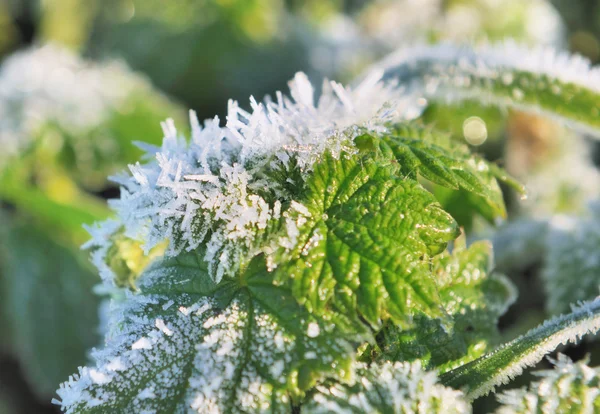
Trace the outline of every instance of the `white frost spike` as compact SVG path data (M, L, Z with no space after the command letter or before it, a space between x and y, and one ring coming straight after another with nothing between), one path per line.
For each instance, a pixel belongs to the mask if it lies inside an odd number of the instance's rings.
M373 70L382 70L386 72L400 68L414 66L424 62L441 65L448 64L458 64L457 69L472 69L480 72L497 73L504 68L529 72L558 79L565 83L571 83L585 87L600 93L600 69L593 67L590 61L586 58L581 56L559 51L550 47L541 47L533 48L521 46L513 41L507 41L499 44L485 44L475 48L444 43L433 45L425 45L402 48L374 66ZM505 76L503 80L513 80Z
M178 133L172 120L162 123L164 138L161 149L149 148L148 156L155 159L147 164L130 166L130 176L114 177L121 186L121 198L110 202L124 228L126 236L142 242L146 252L166 239L170 241L166 254L173 256L206 245L205 260L215 281L235 273L244 256L256 254L263 247L257 242L271 221L280 219L282 202L293 202L291 207L306 215L306 208L293 200L280 182L264 173L269 170L287 173L292 156L303 173L301 180L309 174L313 164L326 151L338 156L343 150L352 151L352 139L366 130L381 130L388 122L406 120L406 114L415 112L412 100L404 96L395 82L385 83L381 81L381 73L375 73L355 89L345 88L333 82L325 84L322 95L315 102L314 89L305 74L298 73L290 83L291 99L278 93L276 102L268 100L261 104L251 97L251 112L241 109L236 102L230 102L226 128L219 127L219 119L207 120L201 127L194 112L189 113L193 138L189 143ZM275 240L262 244L288 247L294 244L300 222L286 220L288 234L279 236L281 243ZM266 189L274 194L275 200L270 202L263 196Z
M600 328L600 296L593 301L587 302L574 306L571 313L550 319L518 338L477 360L444 374L442 378L446 384L461 386L471 378L480 378L469 385L464 386L464 391L470 399L475 399L494 390L496 386L505 384L522 373L525 368L535 365L546 355L561 345L569 343L575 343L585 335L596 333ZM527 346L519 346L523 343L527 343Z
M542 106L544 100L536 98L540 90L556 94L557 99L568 100L568 95L561 96L561 85L571 84L595 93L600 93L600 68L594 67L588 59L546 47L531 48L522 46L510 41L498 44L485 44L475 48L444 43L402 48L374 66L371 70L381 70L385 72L384 78L396 79L408 88L407 92L418 96L439 98L451 101L469 99L474 99L503 106L511 106L535 112L544 112L582 131L587 132L600 139L600 135L595 118L600 108L592 103L586 112L584 108L579 115L570 117L558 111L545 110ZM524 100L526 93L532 97L533 103ZM528 76L518 76L525 72Z
M551 360L555 366L554 370L534 371L534 375L541 377L539 381L533 382L529 387L506 391L497 397L498 401L504 405L497 410L497 414L548 414L574 412L585 414L594 414L600 405L600 368L592 368L588 366L586 360L574 363L566 356L559 354L557 360Z
M369 367L365 364L357 364L357 383L353 386L338 384L327 387L318 385L313 401L309 401L306 411L314 414L337 413L383 413L414 414L419 413L458 414L471 412L470 405L466 402L462 393L440 384L435 372L426 372L419 361L411 363L405 362L373 364Z
M115 304L120 308L113 313L113 331L106 337L106 348L92 352L97 366L80 368L79 372L62 385L58 391L60 400L54 400L68 414L94 411L112 413L124 412L239 413L287 412L289 408L287 385L281 378L287 378L296 369L300 361L298 343L302 343L301 350L314 354L318 366L328 367L351 353L351 348L334 337L310 341L306 340L307 323L298 321L298 329L289 329L279 324L277 317L266 312L256 303L249 305L246 299L235 299L223 310L213 300L185 294L172 296L180 307L172 306L165 310L165 304L172 300L165 296L127 293L127 300Z

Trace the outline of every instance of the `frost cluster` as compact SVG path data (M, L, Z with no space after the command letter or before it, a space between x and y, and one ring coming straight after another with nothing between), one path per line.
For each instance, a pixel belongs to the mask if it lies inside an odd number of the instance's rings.
M316 99L314 89L305 75L299 72L290 83L291 98L277 92L276 99L260 103L251 98L251 111L243 110L235 101L230 101L226 127L219 126L219 118L208 120L201 125L192 111L191 116L192 135L189 141L178 133L172 120L163 123L164 141L160 148L143 145L151 162L130 166L130 172L113 178L121 185L121 198L110 202L128 237L142 241L146 251L166 239L170 242L166 254L172 255L206 246L205 257L212 276L217 282L226 274L234 273L246 257L265 247L261 239L270 224L280 219L285 220L286 235L276 243L280 246L293 245L298 225L307 209L293 199L293 189L298 187L325 150L337 157L343 152L353 152L353 138L365 131L383 131L387 123L414 117L420 112L415 100L403 95L395 82L381 82L381 72L374 72L352 90L334 82L324 82L321 95ZM91 243L99 248L112 230L95 230L99 236ZM284 202L300 213L293 218L281 209ZM114 221L107 226L115 230Z
M351 386L340 384L329 386L317 386L318 393L314 397L314 401L308 405L307 412L317 414L324 413L353 413L357 412L374 413L424 414L428 413L451 414L470 413L471 409L462 392L441 385L435 372L424 370L420 362L416 361L412 363L404 362L374 364L370 367L360 364L357 370L361 377L355 386Z
M235 299L223 310L211 299L184 294L176 296L146 295L127 292L127 300L112 303L110 330L106 337L106 348L92 352L96 365L82 368L59 388L55 404L61 405L67 414L86 412L98 406L106 412L154 413L159 412L237 413L288 412L290 401L285 389L287 377L298 368L298 357L318 366L328 366L335 362L329 353L333 348L340 352L350 352L343 346L328 340L328 348L323 348L325 340L308 342L305 338L297 338L299 330L291 331L282 326L277 319L256 304L249 305L245 299ZM305 331L310 335L311 325Z
M134 90L148 88L147 81L131 73L121 62L112 62L104 64L94 64L83 60L69 51L58 46L49 44L20 51L8 57L0 67L0 146L2 150L0 157L0 166L9 157L17 155L28 146L42 127L52 124L65 131L72 137L81 136L83 132L94 128L104 121L109 113L120 107L125 100ZM110 140L106 140L99 146L110 147Z
M533 383L527 388L506 391L498 396L498 400L503 404L496 414L529 414L579 413L596 413L600 404L600 368L590 368L585 361L574 363L566 356L559 354L558 359L552 361L555 365L554 370L547 370L533 373L542 379Z

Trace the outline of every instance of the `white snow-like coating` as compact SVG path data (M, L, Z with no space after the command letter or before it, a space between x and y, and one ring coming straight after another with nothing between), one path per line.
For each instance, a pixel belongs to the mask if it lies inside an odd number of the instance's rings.
M517 343L525 337L536 337L543 334L544 340L531 347L508 365L498 370L485 382L478 384L475 388L467 390L467 396L473 400L494 390L496 386L505 384L521 374L525 368L535 365L546 355L562 344L575 343L585 335L597 332L600 328L600 296L593 301L585 302L573 307L572 313L549 319L523 336L518 338L498 349L510 348L513 343ZM552 333L553 327L564 324L564 327ZM485 358L493 357L498 350L486 355Z
M469 99L477 100L484 104L498 105L546 115L600 140L600 134L595 121L600 114L600 104L590 103L588 108L582 108L580 114L571 117L556 111L550 106L555 103L545 95L549 91L555 101L566 102L573 98L568 91L573 85L593 93L600 92L600 68L594 67L588 59L546 47L527 48L511 41L495 44L486 44L474 47L442 43L431 46L414 46L400 49L367 71L381 70L385 72L384 79L395 79L405 86L408 93L421 93L423 97L454 102Z
M59 400L55 400L67 414L83 412L93 407L101 407L106 412L197 412L202 413L263 412L270 407L276 412L285 412L289 406L285 389L287 376L297 367L299 355L295 348L298 341L295 334L285 329L272 317L257 306L250 307L241 301L234 300L224 309L219 309L211 299L191 297L187 295L178 296L179 309L172 307L167 311L163 309L168 297L127 293L127 300L116 304L118 309L111 313L113 330L107 335L106 348L92 352L97 366L80 368L78 374L72 376L58 390ZM335 362L335 352L346 355L351 352L346 344L336 344L332 338L327 342L308 342L305 337L301 341L305 350L315 354L316 364L328 366ZM298 333L307 329L308 322L300 322ZM274 407L274 402L282 407Z
M498 401L503 405L497 410L497 414L553 414L559 412L575 412L583 414L591 414L595 413L600 402L600 368L590 368L586 360L574 363L566 356L559 354L557 360L551 360L556 367L552 370L537 371L532 374L542 378L532 383L529 387L512 390L508 390L497 396Z
M595 91L600 90L600 72L582 58L573 57L543 48L526 49L507 42L500 45L474 49L447 45L425 46L402 49L372 69L352 89L335 82L324 82L321 95L315 99L314 88L304 74L298 73L290 83L290 98L277 92L275 100L266 99L262 104L250 98L251 112L245 111L234 101L230 101L226 127L221 127L218 118L207 120L202 127L192 111L191 116L192 133L190 143L178 133L172 120L163 123L164 141L160 148L141 144L151 162L130 166L130 172L113 178L121 185L121 198L110 202L125 230L125 235L141 242L147 251L165 240L169 240L167 256L202 247L213 280L219 281L226 275L233 275L244 258L263 252L269 254L274 247L288 249L295 245L301 218L288 216L283 205L301 212L306 208L293 199L293 188L298 188L325 151L335 156L354 152L353 139L364 131L383 132L387 124L414 118L427 103L423 96L436 93L437 85L447 76L456 88L447 88L437 93L468 93L470 76L486 79L507 79L509 84L516 69L557 77L561 82L573 82ZM276 240L264 240L263 236L270 224L282 218L285 222L285 235ZM415 66L422 65L436 69L430 77L415 72ZM475 89L485 89L480 83ZM269 262L271 268L278 264Z
M339 384L328 387L322 386L317 387L318 392L314 397L314 401L310 402L306 411L313 414L328 413L383 413L392 412L402 414L420 414L431 413L448 414L471 413L470 405L466 402L463 393L439 384L436 373L432 371L428 372L424 370L420 362L416 361L412 363L404 362L373 364L369 367L364 364L358 364L357 370L360 388L358 392L344 385Z
M118 107L133 90L148 87L147 82L133 74L121 62L112 62L105 64L92 64L81 59L67 50L55 45L46 45L17 52L7 58L0 68L0 158L0 164L9 157L14 156L27 147L39 128L50 122L57 124L75 137L101 123L110 111ZM110 140L101 144L110 147Z
M391 54L379 63L373 66L372 70L379 69L388 72L392 72L404 67L409 68L428 61L431 65L439 65L440 73L450 64L454 66L456 71L465 70L483 76L490 76L494 78L500 78L506 86L510 86L514 79L509 75L515 71L522 71L557 79L564 83L572 83L600 93L600 68L593 66L589 59L582 56L559 51L551 47L542 46L534 47L526 47L512 41L508 40L497 44L485 44L475 47L455 45L447 43L442 43L430 46L424 45L402 48Z
M405 120L419 114L419 103L405 96L395 82L380 82L381 72L374 72L355 88L349 89L335 82L324 82L322 95L315 100L313 87L304 74L298 73L290 84L291 99L278 93L275 101L257 102L251 98L252 113L241 109L236 102L230 101L226 127L220 127L218 118L207 120L201 127L194 113L190 114L192 129L191 143L177 133L173 121L169 120L163 124L164 140L161 148L142 146L154 160L147 164L130 166L131 174L113 178L121 185L121 198L110 202L129 237L143 241L147 250L166 239L171 241L166 255L173 255L206 244L205 258L212 276L218 282L224 275L235 272L242 256L264 247L253 244L271 221L281 218L281 202L292 201L292 208L300 212L306 209L300 203L294 202L281 183L265 174L267 170L284 172L297 168L304 176L326 150L338 157L342 151L353 152L352 139L363 131L383 131L386 123ZM287 240L277 241L278 245L294 245L297 223L287 217ZM108 231L94 230L95 240L91 245L100 246Z

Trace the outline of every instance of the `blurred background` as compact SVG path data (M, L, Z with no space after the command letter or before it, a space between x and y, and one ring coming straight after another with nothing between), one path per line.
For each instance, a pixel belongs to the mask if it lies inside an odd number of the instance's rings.
M600 0L59 0L0 0L0 413L58 413L50 401L57 386L86 361L88 348L101 345L103 297L115 293L98 290L99 277L80 247L89 237L82 226L110 216L105 200L118 196L118 189L106 178L138 160L141 153L131 142L161 143L160 121L172 116L181 131L187 131L187 109L196 109L199 118L225 117L228 99L235 99L245 106L250 95L260 98L286 88L296 71L304 71L318 85L323 77L349 82L371 64L400 46L445 41L478 43L513 38L522 43L575 51L598 63L600 59ZM515 199L507 192L511 218L498 230L478 218L465 213L463 201L438 195L463 226L496 242L498 268L507 272L525 294L501 322L507 339L540 322L548 314L562 313L561 304L596 294L600 259L572 271L587 277L575 283L589 288L579 289L573 298L551 298L548 286L565 273L555 251L560 238L562 252L581 242L575 229L588 228L589 251L600 247L599 209L593 204L600 194L599 153L594 143L535 116L480 106L473 101L455 105L430 105L422 116L424 121L435 118L438 126L504 167L528 186L528 200ZM139 246L125 240L116 243L120 259L107 264L123 276L122 285L144 266ZM596 348L586 343L568 352L579 356ZM491 402L483 400L478 409L485 410Z

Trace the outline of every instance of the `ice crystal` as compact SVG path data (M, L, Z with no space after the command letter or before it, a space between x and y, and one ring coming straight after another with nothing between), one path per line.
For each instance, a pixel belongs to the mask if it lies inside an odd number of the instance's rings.
M475 399L492 391L499 385L506 384L523 372L525 368L535 365L547 354L559 346L578 341L586 334L595 333L600 329L600 296L592 301L584 302L572 307L572 312L549 319L534 329L478 359L462 366L441 376L443 383L457 388L461 388L470 399Z
M417 46L402 48L390 55L375 67L384 69L391 74L398 75L402 79L402 71L411 67L415 70L420 64L427 63L432 64L435 71L441 76L444 70L451 70L447 74L460 87L460 77L467 82L464 86L469 86L466 77L472 74L498 79L506 86L514 86L513 92L524 92L518 88L528 86L519 84L515 71L521 71L536 74L541 82L543 74L551 79L558 79L562 82L583 86L594 91L600 91L600 69L592 67L592 63L587 58L580 56L558 51L551 47L525 47L512 41L507 41L496 44L487 44L476 47L459 46L447 43L442 43L431 46ZM431 78L430 88L434 88L439 79Z
M592 63L584 57L571 55L548 47L527 48L510 41L497 44L479 46L474 48L443 43L431 46L416 46L400 49L372 68L386 71L383 79L392 78L406 86L408 92L415 91L422 94L424 98L443 100L451 102L473 98L485 104L514 107L522 110L549 115L572 127L598 136L598 116L600 108L595 96L600 90L600 69L592 67ZM562 106L568 101L569 107Z
M164 295L143 292L155 288L155 277L148 273L148 278L140 280L142 293L127 292L125 301L113 301L105 347L92 353L97 365L82 368L58 389L59 400L54 400L66 413L93 412L95 408L105 412L188 412L211 413L254 412L288 412L295 386L305 386L303 382L324 375L336 376L337 370L349 376L351 352L346 342L330 332L333 327L315 321L306 313L288 302L285 309L266 310L260 303L268 303L259 291L253 295L241 290L224 309L215 299L189 293ZM179 272L174 276L181 284L186 282L187 274ZM266 294L271 301L279 296L278 291L271 289ZM191 272L196 276L200 269Z
M324 82L322 94L315 104L313 87L304 74L298 73L290 84L291 99L278 93L276 101L257 102L251 98L252 113L242 110L236 102L230 101L226 127L220 127L218 118L206 121L202 128L195 115L191 113L192 135L190 143L178 133L170 120L163 124L165 138L161 148L145 146L153 160L147 164L130 166L131 174L114 177L121 185L121 198L111 202L126 230L127 236L143 241L146 251L166 239L170 241L167 254L172 255L195 249L203 243L207 245L206 258L215 281L235 272L244 259L263 247L257 243L272 221L286 219L287 237L279 241L279 245L293 245L298 222L290 219L282 210L282 202L291 202L291 208L303 213L302 204L295 202L286 186L302 184L293 182L291 173L283 183L267 173L295 169L302 172L301 181L325 150L338 158L342 152L353 152L352 139L362 131L383 131L387 123L413 117L419 107L403 95L395 83L381 83L381 72L375 72L353 90L334 82Z
M470 405L463 399L462 393L439 384L436 372L426 372L422 367L420 361L411 363L405 362L374 364L369 367L360 363L357 369L357 382L353 385L346 385L338 384L330 386L318 386L316 395L306 408L308 412L316 414L321 413L386 413L390 412L402 414L451 413L471 413Z
M590 368L585 360L575 363L560 353L557 360L551 360L556 367L552 370L538 371L533 373L542 379L535 381L527 388L506 391L497 397L502 406L497 410L497 414L531 414L535 413L546 414L586 413L591 414L596 412L600 407L600 368Z

